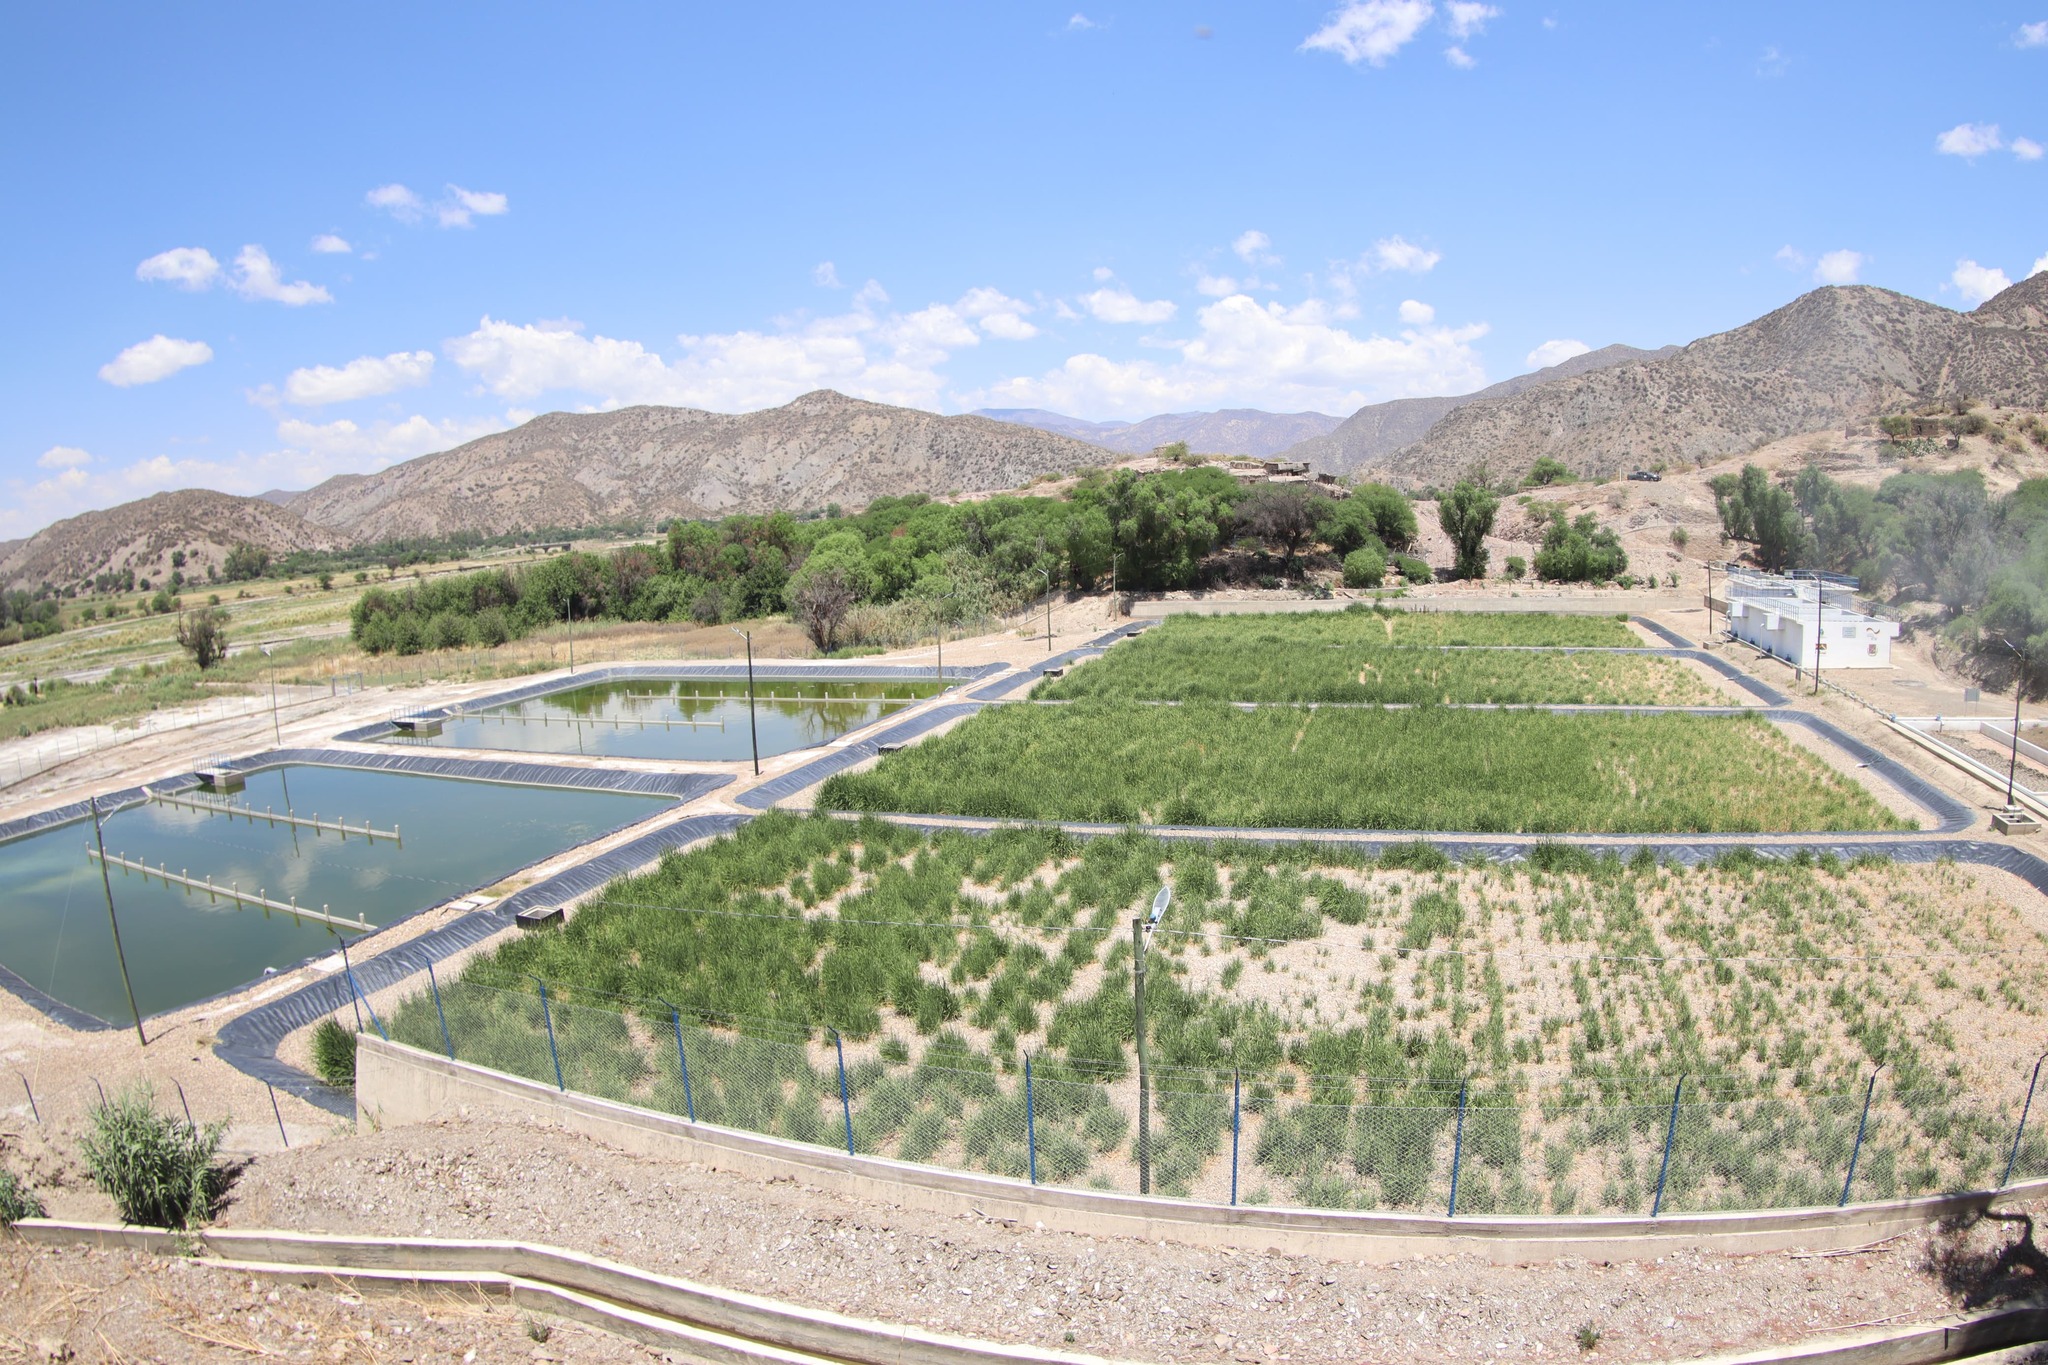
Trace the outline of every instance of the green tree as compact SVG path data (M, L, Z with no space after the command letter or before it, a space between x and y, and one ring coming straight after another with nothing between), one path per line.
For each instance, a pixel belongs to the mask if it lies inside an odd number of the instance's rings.
M1373 532L1382 543L1395 550L1407 550L1413 543L1419 528L1412 502L1405 494L1387 484L1374 482L1361 482L1354 485L1352 495L1345 505L1369 509L1373 524Z
M1559 582L1606 582L1627 572L1628 559L1616 532L1611 528L1599 526L1594 516L1588 512L1569 522L1561 519L1551 522L1535 560L1536 571L1542 579Z
M248 580L260 577L269 569L272 554L266 548L243 541L234 546L227 554L223 568L223 576L230 581Z
M190 613L181 613L176 632L177 641L192 657L197 667L203 671L209 669L226 655L229 642L226 629L228 617L224 610L214 607L205 607Z
M1547 455L1538 458L1523 481L1525 486L1546 486L1573 481L1574 477L1569 467L1553 457Z
M1454 569L1456 576L1466 579L1482 579L1487 575L1488 555L1483 540L1492 530L1499 506L1499 497L1481 484L1462 478L1438 503L1439 525L1452 540L1455 554Z
M1344 587L1356 589L1379 588L1384 580L1387 562L1384 549L1376 542L1354 550L1344 557L1342 567Z
M1255 488L1237 506L1237 519L1240 529L1270 545L1278 545L1291 573L1299 549L1315 537L1334 507L1333 501L1325 494L1309 487L1266 484Z

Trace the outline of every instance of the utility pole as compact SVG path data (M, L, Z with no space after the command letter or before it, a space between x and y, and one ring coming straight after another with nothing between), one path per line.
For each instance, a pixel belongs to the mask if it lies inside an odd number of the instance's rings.
M1134 1027L1138 1065L1138 1125L1137 1146L1140 1194L1151 1193L1149 1060L1144 1015L1144 990L1146 955L1149 932L1157 926L1171 902L1171 887L1163 887L1154 898L1149 919L1137 918L1132 919L1133 951Z
M758 732L755 717L755 695L753 661L751 650L751 631L743 631L736 627L728 627L735 633L741 635L746 642L748 708L753 757L753 772L757 778L760 774L758 743Z
M943 666L943 642L945 627L944 608L937 608L936 634L937 638L937 677L942 686L944 681ZM954 592L939 595L933 599L936 604L954 599L958 595Z
M1813 581L1816 591L1815 649L1814 656L1814 696L1818 696L1821 689L1821 656L1825 646L1824 608L1825 604L1825 585L1816 572Z
M1120 555L1112 551L1112 610L1114 618L1121 618L1120 600L1117 590L1117 572Z
M273 645L265 644L258 647L269 665L271 698L272 704L274 741L281 749L281 732L279 721L276 668L272 654Z
M1052 591L1049 571L1044 569L1037 570L1046 581L1046 640L1048 652L1052 651Z
M139 1044L146 1047L147 1041L133 992L118 927L105 852L101 820L96 796L89 799L94 823L94 831L113 941L124 987L134 1020L134 1025Z

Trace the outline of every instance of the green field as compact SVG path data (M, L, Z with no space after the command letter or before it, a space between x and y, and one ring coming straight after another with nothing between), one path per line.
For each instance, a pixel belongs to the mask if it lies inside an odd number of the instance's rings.
M1131 1188L1132 1033L1129 921L1166 881L1177 895L1151 951L1146 1013L1155 1087L1154 1168L1164 1192L1224 1198L1232 1069L1243 1080L1245 1200L1345 1207L1443 1207L1458 1084L1471 1084L1461 1211L1644 1211L1677 1075L1689 1076L1666 1209L1834 1202L1870 1068L1887 1063L1858 1178L1862 1197L1981 1185L2001 1169L2037 1032L2043 937L2004 896L1956 867L1735 856L1696 870L1539 845L1528 864L1452 864L1437 849L1167 842L1133 834L1083 841L1041 828L974 836L771 812L730 837L611 885L558 931L518 936L473 959L459 977L400 1006L386 1023L399 1040L552 1082L558 1058L568 1087L829 1146L843 1140L833 1029L844 1038L854 1134L859 1150L1024 1176L1022 1056L1034 1059L1041 1181ZM532 976L548 982L558 1054L549 1054ZM679 1087L674 1039L687 1027L694 1100ZM2019 1173L2048 1174L2048 1143L2034 1142Z
M1551 833L1784 832L1911 828L1865 791L1758 717L1529 712L1425 708L1410 710L1265 708L1249 711L1218 704L1076 703L1066 706L1007 705L988 708L947 733L886 757L871 771L835 775L820 788L819 806L839 810L1181 825Z
M1445 648L1454 644L1640 644L1617 620L1590 617L1347 612L1245 617L1180 615L1039 686L1035 699L1119 699L1289 702L1714 705L1731 701L1679 661L1643 655Z

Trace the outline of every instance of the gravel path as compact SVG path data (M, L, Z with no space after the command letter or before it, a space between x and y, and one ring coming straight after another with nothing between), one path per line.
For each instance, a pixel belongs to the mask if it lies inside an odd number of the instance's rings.
M1566 1260L1531 1266L1495 1266L1462 1254L1370 1266L1251 1251L1230 1252L1055 1232L976 1216L947 1217L849 1198L788 1180L761 1184L696 1166L637 1157L539 1125L473 1114L461 1123L417 1125L258 1159L239 1177L222 1225L349 1233L513 1238L565 1246L655 1271L866 1317L983 1338L1155 1361L1405 1362L1581 1359L1580 1328L1599 1334L1592 1360L1635 1361L1684 1358L1954 1311L1982 1265L2016 1234L2006 1224L1908 1235L1856 1254L1675 1255L1639 1263ZM2040 1288L2023 1273L2006 1291Z

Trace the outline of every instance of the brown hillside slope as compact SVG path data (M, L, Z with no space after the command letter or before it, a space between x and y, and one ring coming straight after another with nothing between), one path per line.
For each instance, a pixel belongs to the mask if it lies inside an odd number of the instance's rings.
M1880 289L1860 285L1818 289L1747 325L1694 342L1668 358L1630 363L1540 385L1512 397L1468 404L1446 415L1424 437L1372 466L1395 481L1412 486L1446 483L1477 464L1486 464L1497 474L1518 474L1543 455L1559 459L1581 475L1610 475L1640 464L1713 460L1802 432L1837 427L1911 404L1963 396L2009 406L2039 406L2048 401L2048 273L2013 286L1969 314Z
M208 564L218 570L230 549L241 542L259 545L275 553L340 547L347 537L310 525L290 511L259 499L196 489L170 492L61 520L14 546L0 561L0 583L31 589L47 581L60 588L87 580L101 572L130 570L153 581L169 576L171 551L183 549L187 556L183 571L189 580L204 581Z
M1307 461L1318 469L1345 477L1390 455L1424 436L1436 423L1453 410L1470 403L1512 396L1544 383L1632 361L1650 360L1678 353L1679 347L1669 346L1653 351L1613 344L1463 396L1401 399L1365 406L1329 433L1305 439L1284 452L1283 458Z
M307 520L365 540L470 530L491 534L622 521L813 509L831 503L864 504L877 496L1011 488L1046 475L1112 462L1107 452L1068 437L980 417L946 416L857 400L820 390L775 409L740 415L646 405L602 414L547 414L517 428L372 474L335 478L293 498L288 507Z

